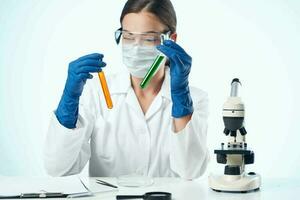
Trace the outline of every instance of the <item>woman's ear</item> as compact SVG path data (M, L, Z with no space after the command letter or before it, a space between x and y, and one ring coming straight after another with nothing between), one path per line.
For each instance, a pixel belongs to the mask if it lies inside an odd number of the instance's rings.
M177 39L177 33L176 32L170 35L170 39L172 39L175 43Z

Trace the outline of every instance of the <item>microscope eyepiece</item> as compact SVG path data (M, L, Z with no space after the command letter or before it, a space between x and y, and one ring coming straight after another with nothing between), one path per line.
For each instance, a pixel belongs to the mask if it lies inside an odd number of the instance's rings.
M231 84L235 82L237 82L241 84L241 83L238 78L234 78L231 83Z
M234 78L231 83L231 89L230 96L233 97L237 97L238 95L238 89L240 85L241 87L241 83L238 78Z

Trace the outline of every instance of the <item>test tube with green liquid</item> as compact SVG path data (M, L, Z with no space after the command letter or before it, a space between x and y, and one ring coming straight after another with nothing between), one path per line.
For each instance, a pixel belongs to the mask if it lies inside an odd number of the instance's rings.
M145 76L140 84L140 87L143 89L147 87L151 80L158 70L163 61L167 58L166 57L164 54L160 53L155 59L149 70L147 72Z
M166 56L162 53L160 53L155 59L153 63L147 72L140 84L140 87L143 89L147 87L151 80L154 76L163 62L166 60ZM168 40L169 38L170 37L163 35L161 37L161 44L164 40L166 36Z

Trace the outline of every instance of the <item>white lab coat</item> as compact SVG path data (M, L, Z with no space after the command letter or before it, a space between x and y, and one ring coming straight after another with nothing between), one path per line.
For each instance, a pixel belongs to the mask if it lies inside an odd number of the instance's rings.
M89 160L89 176L116 176L136 173L156 177L166 176L171 177L179 176L184 178L191 179L201 176L205 171L209 159L209 155L206 141L207 135L208 99L206 93L199 89L190 87L194 107L194 111L191 119L183 130L178 133L174 133L173 120L171 113L172 103L170 93L170 80L169 69L167 69L164 82L160 91L151 104L145 115L144 115L130 82L130 76L127 71L106 77L113 103L113 109L108 110L97 76L87 82L80 100L78 121L75 129L69 129L60 125L53 111L45 143L44 158L45 168L51 176L62 176L80 173Z

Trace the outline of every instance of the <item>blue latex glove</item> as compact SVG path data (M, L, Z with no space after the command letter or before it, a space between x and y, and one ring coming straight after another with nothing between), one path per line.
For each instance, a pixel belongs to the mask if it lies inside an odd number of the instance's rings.
M82 93L85 84L87 79L91 79L93 77L90 73L98 72L102 71L102 67L107 65L102 61L103 57L103 54L94 53L81 57L76 60L71 62L68 69L68 75L63 93L57 109L55 113L57 118L60 123L67 128L75 128L78 116L78 111L79 99Z
M170 40L165 40L163 44L158 46L157 45L157 49L167 56L169 58L170 64L171 88L171 96L173 104L172 107L172 116L176 118L180 118L193 113L193 103L190 94L188 78L191 68L192 59L179 45L174 42Z

